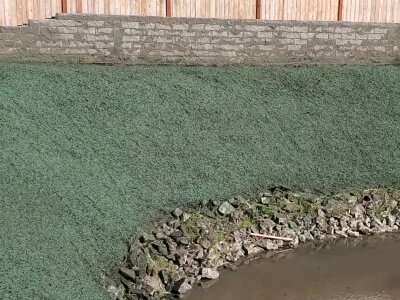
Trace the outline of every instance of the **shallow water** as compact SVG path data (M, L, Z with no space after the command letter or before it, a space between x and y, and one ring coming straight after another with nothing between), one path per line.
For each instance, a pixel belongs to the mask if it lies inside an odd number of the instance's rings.
M233 272L224 272L216 283L207 289L196 288L189 300L196 300L294 300L400 300L400 236L396 235L354 240L340 240L322 245L307 245L294 251L279 253L267 259L261 259L255 260Z

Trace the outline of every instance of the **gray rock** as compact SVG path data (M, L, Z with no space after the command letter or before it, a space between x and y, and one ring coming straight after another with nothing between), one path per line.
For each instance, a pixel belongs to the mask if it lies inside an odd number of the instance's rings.
M173 215L178 218L183 214L183 213L182 209L178 208L177 208L173 211Z
M143 282L148 286L144 288L152 295L154 295L155 292L165 292L164 285L159 276L157 275L153 276L146 276L146 277Z
M384 225L378 218L374 217L371 223L371 226L374 228L383 228L384 226Z
M243 245L243 249L245 250L246 255L253 255L258 254L264 251L264 249L260 247L255 245L256 244L250 244L246 245Z
M273 197L272 199L272 195L270 196L262 196L260 200L261 204L262 204L266 205L271 204Z
M324 240L326 237L326 235L322 233L319 229L315 229L312 231L312 235L313 235L315 239L320 240Z
M258 227L256 225L252 225L250 228L250 231L253 233L259 233Z
M179 230L177 230L173 232L170 234L170 237L175 238L173 239L183 236L183 232Z
M391 228L395 226L396 222L396 216L392 215L388 215L387 219L387 223L390 228L391 226Z
M300 243L303 243L307 241L307 238L305 234L301 234L298 236Z
M331 225L327 226L327 228L326 233L330 235L334 235L335 228Z
M158 240L163 239L165 239L169 237L164 233L165 232L161 230L157 230L155 234L155 236Z
M341 237L346 238L349 236L344 232L340 230L335 230L335 234Z
M162 229L165 235L166 234L168 236L175 230L169 226L168 225L164 223L163 225L162 223Z
M148 265L148 260L147 256L144 252L140 251L137 255L138 256L134 257L130 256L130 259L133 266L135 268L139 271L139 276L142 277L146 274L146 270Z
M316 221L316 225L317 223L318 227L321 231L325 232L327 231L327 227L328 225L326 219L325 213L322 209L318 209L317 214Z
M166 245L160 241L156 241L152 243L152 246L161 254L166 257L170 254Z
M171 220L167 222L167 225L171 228L171 232L172 232L178 228L180 228L178 227L182 224L181 223L179 219L173 219L175 220Z
M134 270L133 269L129 269L125 267L121 267L119 270L122 275L133 281L135 281L136 277L136 274Z
M124 286L129 290L134 290L136 287L134 283L130 280L126 278L123 276L122 275L120 279L123 286Z
M276 224L273 220L269 219L262 219L259 223L260 231L263 231L263 233L272 233L274 228L276 225Z
M236 262L240 259L244 257L245 255L244 251L241 249L239 250L235 250L230 253L226 255L226 260L230 262Z
M360 221L358 220L351 219L350 222L349 226L352 230L356 230L359 226Z
M188 245L190 244L190 240L185 236L181 236L183 237L179 237L175 239L178 244L184 245Z
M224 269L226 269L230 271L235 271L239 268L234 264L230 263L226 263L223 265Z
M179 266L184 266L186 264L187 260L187 252L185 251L179 250L181 251L176 252L175 255L175 259Z
M305 231L303 235L302 236L306 239L303 241L313 241L314 239L314 237L310 231Z
M372 230L368 227L361 223L358 228L358 231L364 234L371 234L372 232Z
M220 201L216 200L210 200L210 204L215 207L220 205L222 203Z
M299 237L296 235L293 239L291 243L289 244L294 248L295 248L299 246L300 240L299 242Z
M257 242L256 241L256 245L264 249L269 251L273 250L277 250L279 249L279 245L276 243L270 240L264 239L265 240L261 240Z
M172 292L179 295L183 295L187 294L191 291L193 287L190 284L186 278L183 278L175 282Z
M201 212L202 212L203 215L209 218L214 219L216 218L216 214L212 211L207 208L203 208Z
M190 219L191 215L192 214L184 213L182 215L182 222L185 222Z
M241 202L241 200L237 198L232 198L228 200L229 203L236 208L240 206Z
M357 203L358 200L356 196L349 196L348 199L348 203L352 205Z
M206 239L202 238L198 238L197 242L201 247L205 249L209 249L211 245L210 241L209 241Z
M350 220L350 218L346 216L342 216L340 220L340 225L343 231L344 230L348 230L349 228L348 223Z
M161 270L159 273L159 276L163 284L166 285L170 282L171 277L170 276L165 270Z
M235 209L229 202L225 201L219 206L218 211L220 213L223 215L229 215L235 211Z
M191 285L193 284L192 279L193 278L198 275L200 271L198 267L188 265L190 266L184 266L183 269L185 273L186 276L191 275L193 276L191 277L189 277L188 280Z
M165 241L166 244L169 252L171 254L175 253L177 246L177 244L172 240L174 239L169 238L168 237Z
M282 225L286 225L287 223L287 218L283 216L278 216L276 220L278 224Z
M155 236L151 234L146 234L146 233L142 235L140 239L143 242L152 242L156 240Z
M350 230L348 230L347 233L350 237L359 237L360 236L359 232L354 231Z
M219 278L219 273L216 269L208 268L202 268L201 273L201 277L207 279L211 279L211 280Z
M350 213L357 219L362 219L364 217L365 213L365 209L363 205L361 204L356 204L350 211Z
M150 285L143 281L138 281L137 284L137 289L144 290L151 295L153 295L156 290ZM145 281L147 278L146 276Z
M339 217L347 210L348 206L348 204L344 202L333 199L327 199L329 200L325 201L325 206L324 208L328 215L331 216L335 217Z
M195 259L198 260L202 260L204 257L204 252L203 248L199 247L201 248L196 252Z
M294 229L298 229L298 224L297 226L296 222L290 220L288 223L289 228Z

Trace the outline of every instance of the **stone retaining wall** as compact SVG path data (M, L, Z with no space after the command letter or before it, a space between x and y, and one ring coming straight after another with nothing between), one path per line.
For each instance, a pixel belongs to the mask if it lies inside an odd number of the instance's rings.
M391 63L400 61L400 24L312 22L242 20L200 19L126 16L58 15L56 19L30 22L30 26L22 27L0 27L0 59L9 59L43 61L69 61L95 63L159 64L166 63L196 65L254 64L289 63Z

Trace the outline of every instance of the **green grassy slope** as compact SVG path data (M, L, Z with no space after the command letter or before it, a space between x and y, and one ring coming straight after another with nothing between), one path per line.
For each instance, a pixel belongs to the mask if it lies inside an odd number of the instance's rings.
M392 66L336 67L253 67L231 68L173 67L113 67L13 64L1 63L0 68L0 273L0 299L26 300L47 299L87 300L108 299L98 284L99 274L120 258L124 251L124 239L138 232L159 209L206 198L219 198L247 192L256 192L276 184L299 188L331 191L344 188L396 184L400 176L400 68Z

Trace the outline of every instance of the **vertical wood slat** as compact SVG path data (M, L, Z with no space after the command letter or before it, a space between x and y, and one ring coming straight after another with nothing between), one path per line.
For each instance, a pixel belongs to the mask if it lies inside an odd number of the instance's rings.
M76 0L77 4L76 2L76 9L77 13L82 13L82 0Z
M340 20L354 22L400 22L400 0L0 0L0 26L25 25L29 19L39 19L50 18L59 12L70 13L115 14L137 14L144 15L194 17L229 18L252 19L314 20L326 21L335 20Z
M67 1L68 0L62 0L62 7L61 5L62 9L62 13L66 13L68 12Z
M6 25L5 20L4 4L4 0L0 0L0 26L4 26Z
M256 5L256 19L261 19L261 0L257 0Z
M171 11L171 0L166 0L166 15L167 17L171 17L172 12Z
M23 0L16 0L16 22L17 24L21 24L23 21L22 10L23 12L22 4L23 6Z
M396 0L398 1L395 1L394 10L394 18L393 16L394 22L400 23L400 0Z
M338 0L338 16L337 20L340 21L344 20L343 19L343 0Z

